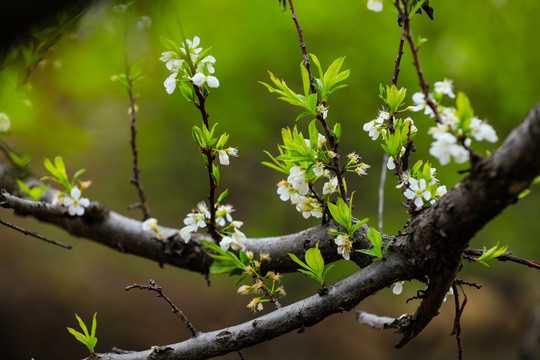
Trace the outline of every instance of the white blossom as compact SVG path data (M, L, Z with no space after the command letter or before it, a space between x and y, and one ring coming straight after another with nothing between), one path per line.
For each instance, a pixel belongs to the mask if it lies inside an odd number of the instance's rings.
M0 132L5 132L9 130L10 128L10 118L3 112L1 112L0 115Z
M166 91L168 94L172 94L174 91L176 87L176 79L177 73L172 73L164 82L164 84Z
M420 182L413 178L410 178L409 183L409 187L405 190L404 195L407 199L412 200L417 208L422 208L424 199L428 202L431 198L431 192L426 189L426 182L424 179L420 179Z
M336 192L337 191L338 183L337 177L333 176L335 177L330 178L328 182L326 182L323 186L323 191L322 189L323 195L329 194L332 194Z
M207 76L206 79L207 85L212 88L218 88L220 84L218 79L214 76L210 75L211 76Z
M231 222L233 221L231 214L231 213L235 211L232 205L221 205L217 208L216 213L216 223L220 226L224 226L226 223L226 221Z
M157 231L157 223L158 223L157 219L153 218L149 218L142 223L142 230L145 231Z
M335 243L338 247L337 252L342 255L345 260L350 260L350 254L352 250L352 241L350 240L348 235L339 235L334 239Z
M383 1L381 0L368 0L367 4L367 8L372 11L377 12L379 12L383 10Z
M84 215L85 209L87 207L90 205L90 201L86 198L81 198L81 193L80 188L74 187L71 191L69 196L65 196L63 200L63 205L68 207L68 211L69 215L74 216L80 216Z
M152 24L152 19L148 16L144 15L146 16L141 16L138 20L136 25L138 29L145 30L150 28Z
M231 248L235 251L241 250L245 250L245 246L246 238L245 234L236 228L235 229L234 233L229 236L225 236L220 242L220 247L221 247L223 251L228 251L230 247Z
M402 293L404 281L400 281L402 282L398 282L394 283L392 291L394 295L400 295Z
M389 119L389 113L384 111L379 111L379 116L371 121L364 124L363 126L363 130L367 132L372 139L372 140L376 140L379 136L382 133L386 133L386 128L385 130L383 126L385 121Z
M309 192L309 187L305 177L306 176L305 172L301 167L297 166L293 166L289 171L290 174L287 180L295 190L297 190L300 195L305 195Z
M322 176L324 171L324 164L321 162L317 162L315 166L313 167L313 171L316 176Z
M202 86L206 81L206 77L204 74L200 73L196 73L196 74L189 78L196 86Z
M493 143L499 140L494 129L490 125L483 121L475 117L472 117L470 127L472 136L478 141L484 140Z
M278 196L279 194L282 201L286 201L290 199L292 194L296 193L296 191L291 185L291 184L284 180L281 180L277 185L278 189L277 190Z
M456 163L465 163L468 159L468 153L461 145L457 144L457 138L453 134L446 132L442 133L437 133L435 140L431 145L429 152L432 156L436 157L443 166L449 163L452 157L454 157Z
M453 81L448 79L444 79L443 81L437 82L434 85L434 90L436 93L445 94L449 96L451 98L455 98L455 94L453 92Z

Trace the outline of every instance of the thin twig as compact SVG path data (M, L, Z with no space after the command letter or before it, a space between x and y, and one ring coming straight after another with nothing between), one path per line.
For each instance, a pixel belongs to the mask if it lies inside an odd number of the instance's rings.
M379 197L378 206L378 229L380 233L383 233L383 223L384 201L384 189L386 178L387 172L386 165L390 156L386 152L383 156L383 160L381 165L381 169L379 189L378 193Z
M130 142L133 158L133 163L132 167L133 171L133 177L129 180L137 189L140 200L140 202L132 206L128 207L128 209L136 208L140 208L143 213L143 220L147 220L151 217L142 185L139 175L140 171L138 164L138 150L136 144L136 136L137 132L136 127L136 100L133 91L133 80L129 73L129 67L126 66L126 75L128 83L127 89L129 94L130 104L130 117L131 137Z
M340 158L338 150L339 144L336 140L328 125L328 123L321 113L316 116L316 117L320 122L323 127L325 134L331 149L335 154L331 168L336 175L341 197L348 205L348 200L343 179L343 172L339 162ZM311 71L309 57L303 36L303 31L299 24L292 0L288 0L294 22L298 33L300 44L299 44L302 50L304 65L308 73L310 82L310 90L312 94L317 94L317 92L314 85L315 81ZM318 100L316 105L327 105Z
M461 327L460 320L465 306L467 302L467 298L465 292L463 292L464 296L464 300L462 305L460 307L459 296L457 286L453 283L452 287L454 294L455 310L455 314L454 325L453 330L451 334L456 336L457 345L458 349L458 359L461 360L463 359L463 349L461 341Z
M507 252L501 255L495 259L502 262L508 261L513 262L530 267L535 269L540 270L540 263L511 255L511 252ZM476 257L483 255L483 250L468 248L464 252L464 258L477 262Z
M158 295L156 296L162 298L171 306L173 313L180 317L190 331L193 337L197 336L199 332L195 328L193 325L180 309L163 293L162 287L156 285L155 280L149 279L149 285L143 285L135 284L126 286L125 290L128 291L134 288L156 292Z
M72 246L68 245L48 239L41 235L35 232L31 232L27 230L0 219L0 224L2 224L13 229L22 233L25 235L31 236L51 244L59 246L66 249L72 249Z

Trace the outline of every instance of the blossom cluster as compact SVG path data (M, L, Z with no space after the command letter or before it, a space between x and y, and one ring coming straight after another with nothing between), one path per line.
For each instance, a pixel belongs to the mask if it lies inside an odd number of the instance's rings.
M439 181L436 177L436 169L431 167L430 163L425 163L422 168L422 161L418 161L412 169L402 172L399 183L396 187L404 189L403 194L411 203L418 210L425 206L428 206L433 204L439 199L446 194L447 190L446 185L440 185Z
M52 204L67 207L69 215L74 216L80 216L84 215L85 210L90 204L89 198L81 198L81 190L77 187L73 187L68 195L68 193L58 191L52 200ZM85 186L81 186L82 189Z
M224 227L222 231L224 235L220 242L220 246L225 252L231 248L234 250L245 250L246 235L239 230L243 223L244 222L233 220L233 219L231 214L235 211L232 205L226 204L228 205L218 205L216 209L216 225ZM185 226L178 231L180 236L186 244L190 241L192 233L196 232L200 228L205 228L211 217L210 211L204 202L200 202L195 210L187 215L184 221ZM232 227L232 233L230 230Z
M172 94L176 88L178 81L190 81L195 85L201 87L205 84L211 88L215 88L219 87L219 80L213 75L215 71L214 65L217 60L211 55L206 55L207 51L203 51L199 46L200 42L200 38L195 36L193 40L186 39L184 47L177 47L177 50L163 52L160 60L166 63L166 67L171 73L163 83L168 94Z
M296 209L301 212L303 217L307 219L311 216L318 218L322 218L322 207L315 197L307 196L309 191L309 186L306 177L306 172L302 167L296 166L290 167L290 174L287 179L280 181L277 185L277 192L280 196L281 200L286 201L290 200L292 205L296 205ZM328 193L329 192L334 190L328 189ZM328 188L330 187L325 185Z
M469 153L466 148L470 146L472 137L477 141L487 141L493 143L498 140L495 130L485 121L473 116L468 100L464 94L458 94L457 104L457 108L437 105L441 121L436 127L431 127L428 132L432 135L435 141L431 145L429 153L440 161L441 165L447 165L452 159L459 164L466 162L469 158ZM453 92L453 84L452 80L444 79L446 80L434 83L434 93L429 95L435 103L439 103L443 96L446 95L451 99L457 98ZM435 117L433 110L427 103L424 93L415 93L412 98L414 105L407 108L412 111L421 111L433 118Z
M249 265L244 268L244 273L250 277L255 279L253 285L243 285L238 288L237 293L241 295L257 294L262 295L252 299L246 306L254 312L261 311L263 310L263 303L270 301L267 294L269 294L273 297L277 295L282 297L286 296L286 292L283 286L275 287L281 280L281 275L272 271L268 271L264 277L260 275L261 262L270 260L270 256L261 252L257 261L252 251L246 251L246 256L249 261ZM265 280L271 280L271 286L264 284Z

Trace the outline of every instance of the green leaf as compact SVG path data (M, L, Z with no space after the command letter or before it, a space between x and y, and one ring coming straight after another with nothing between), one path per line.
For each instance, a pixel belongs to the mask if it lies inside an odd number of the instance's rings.
M317 274L321 276L324 269L324 260L322 257L320 250L318 248L318 242L316 246L317 247L308 249L305 254L305 259L308 266Z
M310 81L309 74L305 66L303 61L300 65L301 72L303 85L304 93L307 97L310 92Z
M316 119L314 119L310 122L309 127L309 131L310 145L311 149L316 149L318 141L318 131L316 127Z
M94 338L95 336L97 325L97 312L95 312L93 318L91 332L91 338Z
M169 38L165 36L161 35L160 38L160 40L164 47L171 51L177 52L179 50L180 46L175 42Z
M306 269L313 272L313 270L306 264L300 260L299 260L297 256L291 253L288 253L288 254L294 262L295 262Z
M196 96L195 91L191 82L185 81L180 80L180 81L177 80L178 85L177 85L185 99L192 103L196 103Z
M81 333L73 329L74 328L67 327L67 329L77 340L86 345L87 345L88 340L86 336L85 336Z
M10 152L9 155L11 159L16 166L23 167L27 165L28 165L31 160L31 157L27 155L22 156L20 157L16 154L12 152Z
M142 78L141 74L146 62L146 58L142 58L138 60L131 66L130 71L130 75L133 81L136 81Z
M218 142L216 146L216 150L217 148L218 150L223 148L228 140L229 136L227 133L225 133L221 135Z
M226 189L226 190L222 192L219 196L217 200L217 204L219 204L227 197L228 193L228 189Z
M78 321L79 325L83 331L87 338L90 337L88 331L88 330L86 326L80 317L76 314L75 315Z
M314 54L309 54L313 62L317 67L319 72L319 78L322 79L323 79L324 76L322 68L318 59Z
M313 114L309 111L305 111L307 112L304 112L300 114L296 117L295 121L298 121L303 118L307 116L311 115Z
M462 92L458 92L456 102L456 115L459 120L459 126L464 132L468 132L469 130L471 120L474 116L474 112L472 108L469 100L467 96Z

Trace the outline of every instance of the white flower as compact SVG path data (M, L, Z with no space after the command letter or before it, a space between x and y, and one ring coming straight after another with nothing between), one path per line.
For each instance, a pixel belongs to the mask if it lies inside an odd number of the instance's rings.
M448 79L444 79L443 81L437 82L434 85L434 90L436 93L445 94L449 96L451 98L455 98L455 96L452 89L453 89L453 81Z
M197 231L198 227L195 225L188 225L180 229L179 233L180 237L184 240L185 243L188 243L190 241L192 233Z
M219 156L219 160L221 165L229 165L229 158L227 153L226 150L221 150L218 152Z
M305 171L298 166L293 166L289 171L290 174L287 180L292 186L296 190L297 190L300 195L305 195L309 192L309 187L306 181L305 176Z
M365 175L367 175L367 173L365 170L368 168L370 168L370 165L366 164L362 162L363 163L358 164L354 171L356 173L360 176Z
M205 217L204 214L200 213L189 213L184 220L184 224L188 226L194 226L202 228L206 227ZM197 229L193 230L196 231L196 230Z
M218 79L214 76L210 75L211 76L207 76L206 81L209 87L214 88L218 88L220 84Z
M149 218L142 223L142 230L145 231L157 231L157 219L153 218Z
M90 201L86 198L80 198L81 192L79 188L75 187L71 189L70 196L65 196L63 202L64 206L68 207L68 211L69 215L74 216L80 216L84 215L85 209L87 207L90 205Z
M243 223L242 221L232 220L234 221L231 221L230 225L235 228L236 228L240 229L238 228L242 227Z
M296 199L296 207L299 212L302 212L302 216L307 219L311 216L318 218L322 218L322 210L320 205L316 199L300 196Z
M211 215L205 202L202 201L197 204L197 209L201 215L202 214L205 218L209 219L211 216Z
M335 193L337 191L338 183L337 177L333 176L335 177L330 178L328 182L326 182L323 186L323 195Z
M206 77L204 74L200 73L197 73L190 78L189 78L193 83L194 84L198 86L202 86L205 82L206 81Z
M395 165L394 158L390 156L389 157L387 161L387 164L386 165L389 170L393 170L397 167Z
M152 19L148 16L141 16L137 22L136 27L142 30L145 30L150 28L152 24Z
M220 242L220 246L223 251L228 251L230 247L231 248L236 251L241 250L245 250L246 235L236 228L235 232L230 236L225 236Z
M392 291L394 295L400 295L402 293L404 281L400 281L402 282L398 282L394 283Z
M317 162L315 166L313 167L313 171L316 176L322 176L324 171L324 164L321 162Z
M233 220L231 214L233 211L234 213L234 208L230 205L221 205L217 208L216 213L216 223L220 226L224 226L226 222L224 221L232 222Z
M377 12L379 12L383 10L383 1L381 0L368 0L367 4L367 8L372 11Z
M447 189L445 185L441 185L443 186L439 186L436 191L436 197L440 198L440 197L444 196L447 192Z
M163 62L168 62L172 58L176 56L176 53L172 51L165 51L167 52L163 52L162 55L159 60Z
M338 248L337 252L342 255L344 259L349 260L350 260L350 255L352 248L352 240L351 242L348 235L338 235L334 240Z
M417 129L415 125L414 126L414 122L411 117L408 117L404 120L406 128L409 129L409 125L410 127L411 134L416 133L417 131Z
M278 196L279 194L282 201L286 201L290 199L292 194L296 193L296 191L291 185L291 184L284 180L281 180L277 185L278 189L277 190Z
M404 186L404 185L408 185L410 181L412 178L410 172L410 170L403 171L400 177L400 181L396 188L400 188Z
M326 137L319 133L318 136L317 144L317 148L318 150L322 149L322 148L326 143Z
M172 73L164 82L164 86L168 94L172 94L174 91L176 87L176 79L177 73Z
M412 99L415 105L414 106L410 106L409 105L408 110L415 112L417 111L424 110L424 114L429 115L431 116L429 117L433 117L435 116L432 109L428 106L423 93L416 93L412 95Z
M182 71L182 67L184 60L182 59L177 59L173 58L168 61L167 60L166 67L169 71L178 73L181 69Z
M493 143L499 140L494 129L484 121L481 120L475 117L472 117L470 127L472 136L478 141L484 140Z
M202 50L202 48L197 48L197 47L200 43L200 38L197 36L195 36L193 40L193 41L186 39L186 43L187 43L190 54L198 55ZM186 54L186 52L184 48L181 48L181 51L185 53L183 54Z
M426 181L421 178L419 182L415 179L410 177L409 183L409 187L405 190L404 195L407 199L412 200L417 208L421 208L423 205L423 200L429 201L431 198L431 192L426 189Z
M441 165L445 165L449 163L452 155L457 163L465 163L468 159L468 152L461 146L457 144L457 140L455 136L447 132L444 133L437 133L436 137L436 141L432 143L429 152L430 154L438 159Z
M10 128L10 118L3 112L1 112L0 115L0 132L5 132L9 130Z
M371 140L376 140L379 136L382 133L386 133L386 131L383 127L384 121L389 119L389 113L384 111L379 111L379 116L375 119L371 121L364 124L363 126L363 130L369 133L369 136L373 139Z

